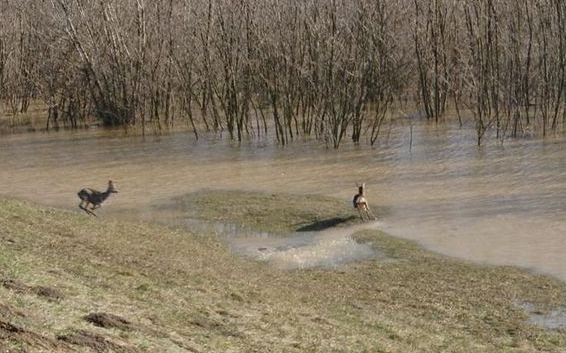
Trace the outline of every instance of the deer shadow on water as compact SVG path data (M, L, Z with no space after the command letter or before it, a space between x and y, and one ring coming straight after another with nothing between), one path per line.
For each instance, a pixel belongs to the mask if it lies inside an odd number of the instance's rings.
M316 221L306 225L301 226L295 230L298 232L302 232L321 231L338 226L343 225L351 225L356 224L357 217L353 215L345 217L335 217L327 219L321 220Z
M318 231L322 231L332 227L353 225L357 223L358 217L352 215L347 217L335 217L323 220L319 220L307 225L302 226L295 231L299 232ZM370 207L365 194L365 182L358 186L358 193L353 198L353 207L358 213L361 222L376 221L377 217Z

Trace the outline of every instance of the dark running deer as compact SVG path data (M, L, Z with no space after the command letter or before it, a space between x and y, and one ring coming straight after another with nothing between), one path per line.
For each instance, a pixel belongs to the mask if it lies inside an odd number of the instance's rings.
M79 191L77 195L81 200L79 207L89 214L95 216L97 216L93 211L97 208L101 207L102 203L113 193L118 193L118 190L114 186L113 182L109 179L107 191L103 192L88 188L85 188ZM90 209L89 210L89 205L92 205Z
M354 196L353 201L353 205L355 209L357 209L359 214L362 221L370 220L376 220L377 218L371 209L370 210L369 204L365 196L365 182L360 186L358 186L358 193Z

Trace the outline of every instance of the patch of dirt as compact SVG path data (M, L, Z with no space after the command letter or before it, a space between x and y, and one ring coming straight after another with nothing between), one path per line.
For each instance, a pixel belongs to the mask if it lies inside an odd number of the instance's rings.
M92 313L84 317L85 320L99 327L106 328L115 328L128 331L136 329L134 325L129 321L119 316L113 314L103 313Z
M22 294L27 293L31 293L49 300L59 300L63 299L62 293L56 289L51 288L42 286L29 286L19 281L10 279L4 279L0 280L0 284L5 288Z
M31 292L32 292L39 296L52 300L59 300L63 299L63 296L61 292L55 289L47 287L40 286L30 287Z
M6 305L2 304L0 304L0 317L14 316L25 317L26 317L26 314L18 310L12 308Z
M189 352L196 353L201 353L201 350L198 349L183 342L178 340L173 340L171 341L179 347Z
M25 332L25 330L21 328L17 327L13 325L8 322L2 321L0 321L0 332L15 333L21 333Z
M10 353L28 352L28 348L32 347L34 351L61 352L61 353L72 352L77 352L65 344L16 326L8 322L0 320L0 351Z
M103 313L92 313L84 317L84 320L98 327L109 329L113 328L118 329L125 331L137 331L149 335L156 337L165 338L170 336L166 333L162 332L158 329L153 328L142 325L135 324L126 319L119 316L113 314ZM150 317L150 320L154 325L161 326L160 324L156 324Z
M65 335L61 335L56 338L59 340L74 345L90 348L96 352L105 352L128 353L137 353L142 351L137 348L130 346L121 345L110 340L101 335L83 330L74 332Z
M244 336L243 334L220 323L210 319L204 318L199 318L194 320L190 321L190 325L191 324L207 331L214 331L218 333L227 337L234 337L243 338Z
M24 292L26 291L28 287L24 284L18 281L9 279L2 279L0 282L4 288L18 292Z

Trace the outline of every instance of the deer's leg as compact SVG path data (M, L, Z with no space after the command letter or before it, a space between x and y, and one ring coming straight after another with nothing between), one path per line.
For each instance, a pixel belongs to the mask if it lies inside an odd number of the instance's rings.
M361 203L359 209L362 211L360 212L362 221L366 221L370 219L370 217L368 213L368 207L367 203Z
M80 204L79 203L79 208L83 209L85 212L91 215L96 216L92 211L88 209L89 202L86 200L82 200ZM86 202L86 205L83 204Z
M91 208L92 209L88 210L88 213L94 216L96 216L96 215L93 211L95 208L95 204L88 202L91 204ZM88 204L87 207L88 209Z
M79 208L80 208L86 212L86 213L90 214L91 212L92 211L88 210L89 209L81 204L79 204Z
M363 215L361 210L359 206L358 209L357 207L358 213L359 215L361 220L364 221Z
M377 218L373 211L369 208L369 205L367 208L369 218L373 220L377 220Z
M88 205L88 201L84 200L81 200L81 201L78 206L81 209L87 212L88 214L88 208L87 210ZM85 204L86 202L86 206Z

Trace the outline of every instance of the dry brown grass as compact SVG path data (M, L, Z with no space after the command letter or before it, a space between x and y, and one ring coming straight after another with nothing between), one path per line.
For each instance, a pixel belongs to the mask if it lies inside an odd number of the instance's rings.
M284 271L234 255L212 235L172 229L154 225L107 221L82 214L49 209L14 200L0 199L0 280L20 283L27 288L50 288L61 295L55 300L44 297L33 291L20 291L0 286L0 302L3 321L44 338L58 350L97 351L208 352L511 352L566 351L566 337L561 330L550 331L526 323L526 314L517 304L528 301L544 311L564 304L564 286L561 282L513 268L480 266L428 253L411 242L395 239L373 230L356 234L357 241L368 243L398 261L386 262L375 260L347 265L331 270L320 269ZM311 196L268 195L233 192L208 193L207 203L203 203L203 194L189 195L186 200L202 218L237 222L258 229L284 231L321 223L328 219L341 218L351 221L352 213L339 201ZM85 318L94 313L104 313L118 321L128 322L128 328L95 326ZM9 351L42 351L42 347L14 336L4 348ZM259 214L245 207L249 198L270 200ZM230 200L238 209L217 207L217 200Z

